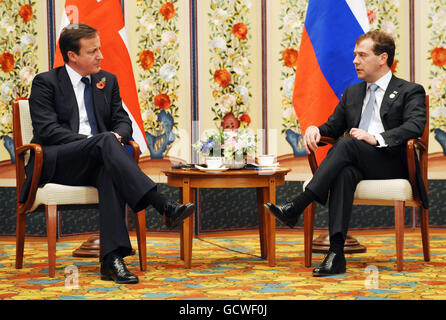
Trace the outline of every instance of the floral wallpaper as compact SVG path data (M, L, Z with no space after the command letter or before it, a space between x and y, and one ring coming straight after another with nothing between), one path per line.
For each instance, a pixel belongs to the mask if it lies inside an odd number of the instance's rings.
M304 26L308 0L281 0L280 4L282 7L280 17L280 25L278 29L281 33L281 53L278 58L281 66L281 91L282 99L281 103L282 119L282 128L281 133L289 135L293 133L301 134L301 130L295 112L292 102L295 74L297 65L298 51L300 46L300 42ZM299 149L304 148L300 139L296 146Z
M440 142L445 152L446 109L446 35L446 0L429 0L430 8L428 29L430 30L429 49L426 55L430 65L430 69L428 93L430 96L430 105L431 115L430 123L431 131L435 131L436 139Z
M0 136L3 140L6 147L13 158L13 154L10 149L12 142L12 101L28 97L32 81L35 75L38 71L37 62L36 23L35 6L36 2L28 0L0 0L0 86Z
M214 120L217 128L220 128L222 120L228 115L234 118L239 123L240 127L248 127L251 122L249 113L252 90L248 77L252 63L250 59L250 41L252 38L250 31L250 22L248 18L251 6L251 0L210 0L209 24L210 30L209 48L210 52L210 71L209 69L211 87L210 89L215 102L211 109L214 116Z
M172 142L180 137L176 132L178 128L178 113L179 109L177 92L180 87L179 78L177 74L180 64L179 60L178 23L178 0L167 1L163 0L138 0L136 17L137 21L138 47L138 64L136 68L137 80L136 78L141 111L147 140L152 158L160 158L168 153Z

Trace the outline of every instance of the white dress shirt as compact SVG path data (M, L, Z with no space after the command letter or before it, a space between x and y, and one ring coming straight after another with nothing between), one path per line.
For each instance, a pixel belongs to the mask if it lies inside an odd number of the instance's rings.
M387 88L392 76L392 72L388 71L385 75L376 81L375 83L378 87L375 93L375 102L372 117L367 131L374 136L379 143L378 147L383 147L387 146L381 134L381 133L385 131L383 126L382 121L380 114L380 110L383 99ZM363 112L368 102L370 96L370 92L369 87L371 83L368 83L367 86L366 97L365 95L363 106L362 112Z
M79 113L79 134L83 134L91 137L91 127L89 122L84 100L84 96L85 84L81 80L83 77L74 70L67 64L64 64L72 84L77 102ZM91 76L89 75L86 77L89 78L91 83Z

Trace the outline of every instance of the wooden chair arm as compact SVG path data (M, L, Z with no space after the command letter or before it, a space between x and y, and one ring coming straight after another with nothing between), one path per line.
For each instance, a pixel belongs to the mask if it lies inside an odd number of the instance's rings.
M18 207L19 213L24 213L31 207L34 202L39 183L43 165L43 152L42 147L38 144L28 144L15 148L16 158L16 177L17 199L19 199L23 184L25 180L25 152L29 150L34 150L34 165L32 179L30 189L25 203L18 203Z
M308 156L309 164L313 174L314 174L318 167L318 166L314 152L310 152L310 153ZM336 139L329 137L325 136L321 136L321 138L318 144L318 146L324 146L328 144L333 145L336 141Z
M416 163L415 154L416 150L419 150L419 163L422 177L425 184L426 191L427 189L427 146L426 142L419 138L415 139L409 139L407 142L406 149L408 169L409 179L410 183L415 194L414 195L415 198L419 199L416 174Z
M132 153L133 158L136 163L139 163L140 153L140 148L138 143L134 141L129 141L129 143L128 143L131 147L133 151L133 155Z

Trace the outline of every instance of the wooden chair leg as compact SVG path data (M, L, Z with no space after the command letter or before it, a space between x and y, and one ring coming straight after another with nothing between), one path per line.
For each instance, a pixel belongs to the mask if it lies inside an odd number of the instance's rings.
M45 205L46 217L47 230L48 250L48 255L49 277L55 277L56 253L56 247L57 225L57 205Z
M145 210L140 210L142 211L137 212L134 214L135 218L135 224L138 246L139 258L140 264L140 268L142 271L146 271L147 267L147 262L146 239L146 229Z
M21 214L17 213L16 239L16 262L15 267L20 270L23 266L24 245L25 241L26 223L26 214Z
M395 201L395 221L396 243L397 266L398 271L403 271L403 257L404 235L404 227L405 205L405 201Z
M420 213L420 219L421 231L423 248L424 258L425 261L430 261L430 253L429 232L429 219L428 210L423 208L421 208Z
M312 261L312 244L313 236L314 220L316 209L316 202L312 202L304 211L304 249L305 263L305 267L311 267Z
M269 213L266 213L266 209L264 206L265 201L264 198L264 189L262 188L257 188L257 209L258 215L259 235L261 256L262 260L267 258L266 236L265 229L266 229L265 224L265 216Z

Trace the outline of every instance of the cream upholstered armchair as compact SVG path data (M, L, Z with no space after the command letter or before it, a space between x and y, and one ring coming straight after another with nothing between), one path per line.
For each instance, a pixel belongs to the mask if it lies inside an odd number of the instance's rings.
M413 207L413 210L420 209L420 226L422 239L424 258L425 261L430 261L429 236L429 221L428 210L423 207L421 198L417 188L415 150L419 159L421 175L427 192L428 188L427 183L427 168L428 146L429 124L429 99L426 95L426 112L427 120L422 137L415 139L410 139L407 143L407 157L409 172L409 179L367 180L362 180L357 186L354 196L354 204L359 205L369 205L394 206L395 212L395 224L397 267L398 272L403 269L404 222L405 208L407 206ZM305 211L304 220L304 240L305 266L310 268L312 257L312 249L314 218L316 210L316 201L309 205ZM308 156L311 169L313 173L317 170L318 165L314 154L313 153ZM336 140L328 137L322 137L320 143L329 144L334 144ZM304 189L311 179L304 183Z
M40 145L30 143L33 136L33 130L28 100L21 100L13 103L13 129L16 158L17 209L16 246L16 268L19 269L23 267L23 260L26 224L26 216L37 209L41 204L45 206L47 230L49 275L51 277L55 277L56 255L57 219L58 206L75 205L87 205L98 204L98 192L96 188L89 186L72 186L49 183L40 188L38 185L41 173L43 161L43 151ZM135 213L135 222L139 253L140 266L141 270L146 270L146 236L145 209ZM32 181L29 193L25 203L19 203L20 192L25 178L25 166L29 152L33 149L35 156L35 161ZM136 162L139 162L140 149L136 142L130 141L133 152L133 157Z

